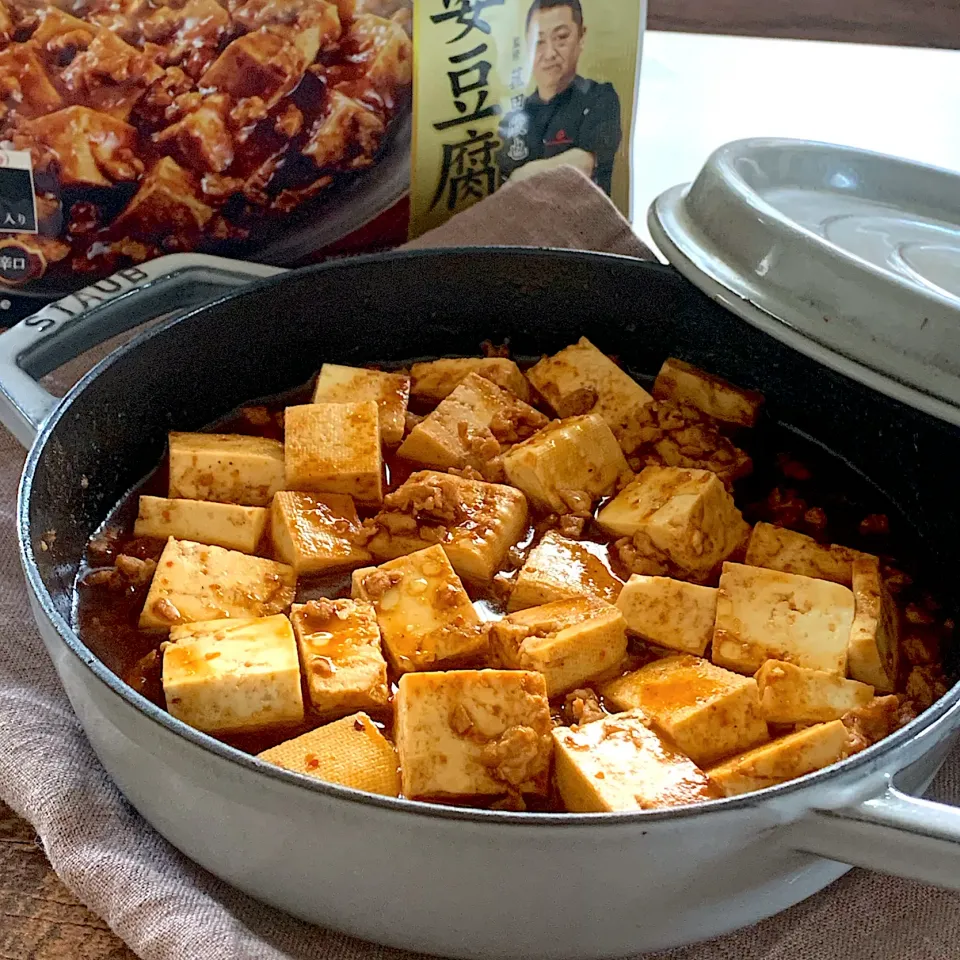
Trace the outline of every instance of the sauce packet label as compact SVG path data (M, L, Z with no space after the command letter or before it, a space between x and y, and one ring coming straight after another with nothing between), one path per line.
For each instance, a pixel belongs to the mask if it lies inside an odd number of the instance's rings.
M49 0L2 0L0 22L0 323L9 323L103 278L169 252L203 252L286 266L397 246L503 186L556 162L580 165L625 211L629 202L628 149L643 7L639 0L536 0L448 0L76 0L67 11Z

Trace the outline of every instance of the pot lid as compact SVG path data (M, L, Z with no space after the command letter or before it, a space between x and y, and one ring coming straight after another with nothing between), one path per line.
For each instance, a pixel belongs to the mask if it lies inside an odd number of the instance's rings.
M667 259L689 280L740 317L826 365L917 408L960 426L960 176L946 171L856 149L798 140L750 139L731 143L715 151L693 183L672 188L656 199L648 214L651 235Z

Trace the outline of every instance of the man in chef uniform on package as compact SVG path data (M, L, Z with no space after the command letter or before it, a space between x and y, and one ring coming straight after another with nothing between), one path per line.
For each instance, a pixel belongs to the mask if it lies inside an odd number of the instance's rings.
M534 0L526 19L528 41L533 51L533 75L537 90L525 99L523 107L507 114L500 124L500 134L503 145L497 157L502 179L514 182L544 170L566 164L576 166L609 194L615 153L621 141L620 101L612 84L597 82L578 75L577 68L586 35L580 0Z

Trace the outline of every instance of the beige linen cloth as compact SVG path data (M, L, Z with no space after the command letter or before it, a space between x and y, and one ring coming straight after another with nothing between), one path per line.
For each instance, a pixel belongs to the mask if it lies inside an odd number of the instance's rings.
M145 960L414 960L408 955L306 925L239 894L188 861L149 828L112 785L92 753L60 687L31 618L17 556L14 517L16 487L24 456L14 441L0 429L0 775L0 797L34 825L53 866L65 883ZM779 916L717 941L658 954L659 960L944 960L960 955L960 894L855 870L827 890ZM641 257L650 254L604 196L578 172L558 170L506 189L415 244L419 246L511 243L604 250ZM931 792L937 799L960 804L960 756L954 755ZM71 365L70 377L79 373L78 364Z

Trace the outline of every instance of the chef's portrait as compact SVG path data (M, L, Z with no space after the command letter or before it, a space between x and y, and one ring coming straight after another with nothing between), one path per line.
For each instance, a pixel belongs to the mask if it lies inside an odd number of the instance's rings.
M524 98L523 106L506 113L500 127L502 147L498 155L498 163L503 181L515 182L547 169L563 165L576 166L610 195L615 155L622 138L620 99L612 84L595 80L580 74L578 67L589 34L580 0L534 0L526 17L526 36L535 90Z

